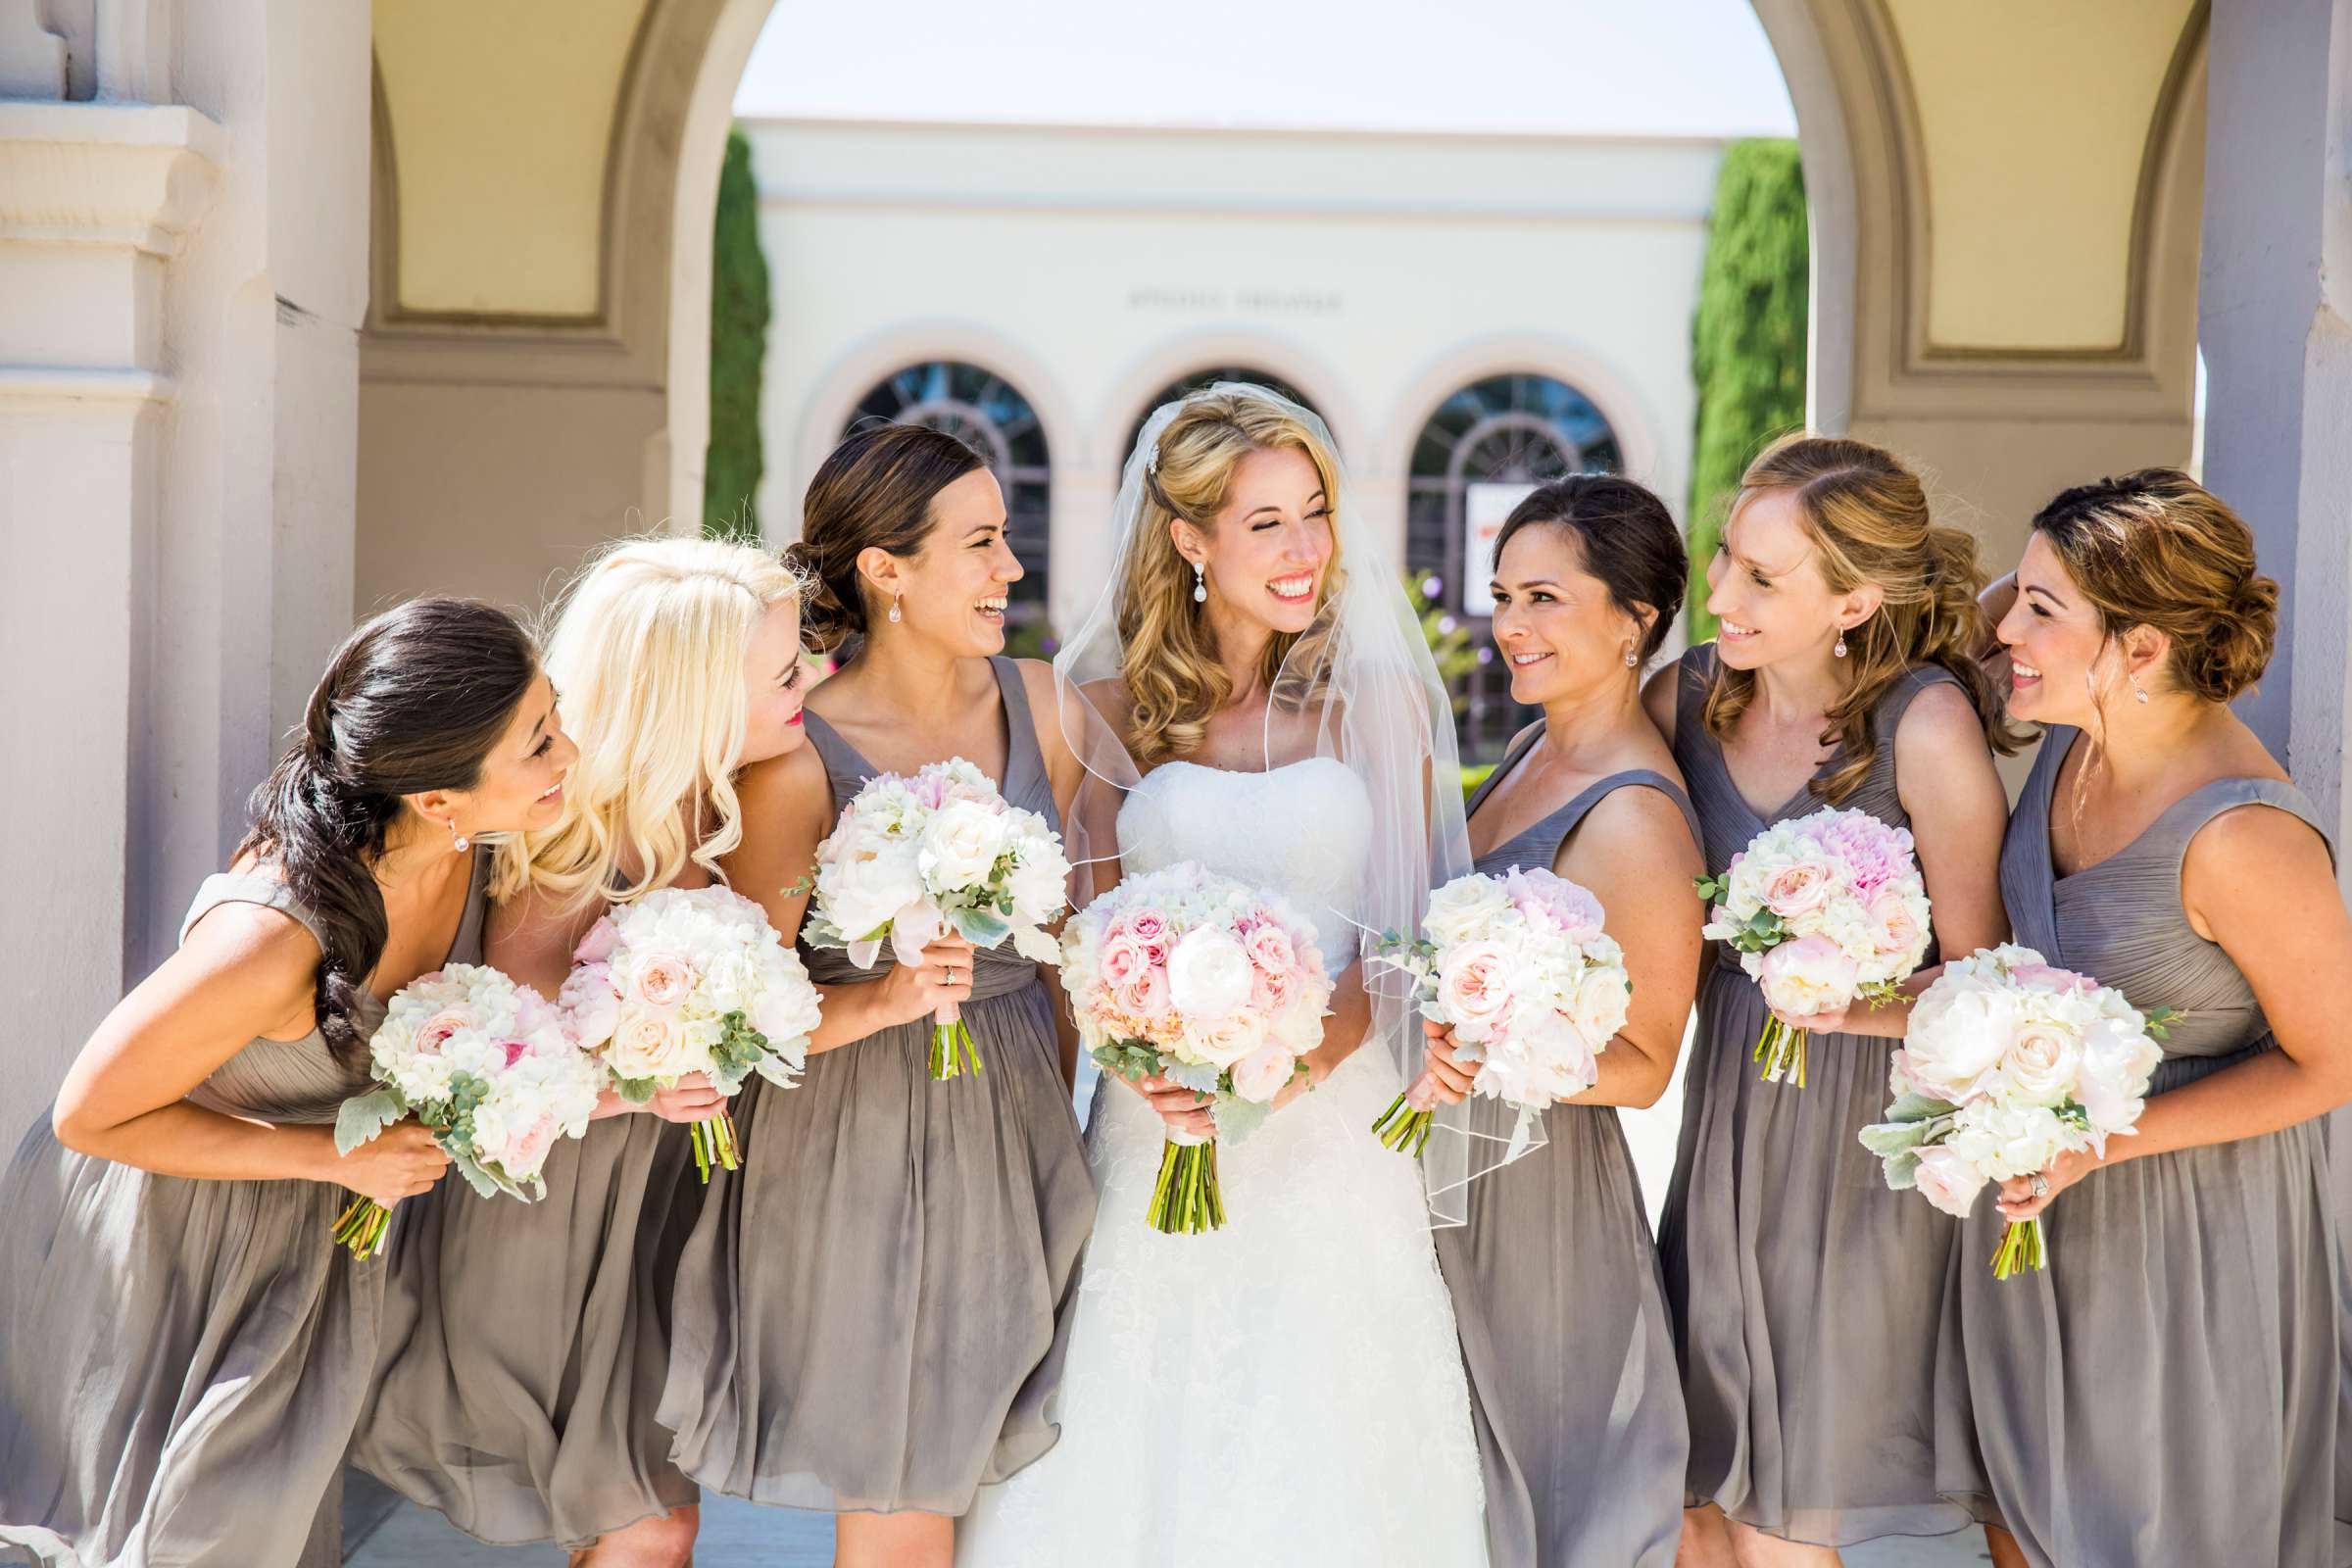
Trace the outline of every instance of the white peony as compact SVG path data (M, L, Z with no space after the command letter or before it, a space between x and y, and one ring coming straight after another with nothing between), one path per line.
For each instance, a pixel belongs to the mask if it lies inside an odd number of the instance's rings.
M1187 931L1170 954L1167 964L1171 1003L1177 1009L1191 1017L1216 1019L1235 1013L1247 1004L1251 993L1253 970L1244 948L1226 928L1204 925Z

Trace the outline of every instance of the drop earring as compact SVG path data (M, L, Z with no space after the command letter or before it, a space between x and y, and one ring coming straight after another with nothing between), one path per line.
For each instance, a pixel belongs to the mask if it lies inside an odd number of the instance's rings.
M1204 603L1207 597L1205 582L1204 564L1198 562L1194 562L1195 582L1191 598L1197 603Z
M892 604L887 615L888 621L892 623L900 623L903 618L899 594L894 593Z
M1848 656L1848 648L1841 629L1835 644L1833 651L1835 658L1843 659Z
M1624 662L1628 668L1638 667L1641 662L1635 650L1629 645L1624 655Z
M2140 704L2147 704L2150 700L2149 694L2142 688L2135 674L2128 671L2128 679L2132 689L2135 701Z
M456 853L465 853L469 847L469 839L458 831L453 820L449 824L453 840L453 848Z

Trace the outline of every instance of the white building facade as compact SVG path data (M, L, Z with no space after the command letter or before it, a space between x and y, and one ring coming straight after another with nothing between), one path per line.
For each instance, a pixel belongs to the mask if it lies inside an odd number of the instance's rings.
M808 480L850 424L873 415L942 423L972 439L1005 480L1029 618L1074 628L1102 586L1118 477L1142 419L1177 386L1215 372L1270 380L1321 413L1340 446L1360 510L1396 564L1437 571L1444 601L1474 615L1484 594L1472 532L1494 524L1523 485L1585 467L1623 471L1655 488L1679 516L1688 491L1693 413L1690 334L1722 139L1006 126L770 119L744 122L760 197L760 233L779 310L769 329L761 400L766 468L757 513L771 539L794 538ZM1503 725L1498 679L1473 675L1474 737Z

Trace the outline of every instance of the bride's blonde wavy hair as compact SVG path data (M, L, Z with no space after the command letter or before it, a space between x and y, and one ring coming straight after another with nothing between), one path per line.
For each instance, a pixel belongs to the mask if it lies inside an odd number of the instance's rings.
M1336 511L1341 502L1336 460L1307 424L1274 403L1243 395L1215 393L1193 396L1160 433L1136 522L1137 535L1116 599L1117 628L1125 651L1121 674L1131 705L1127 739L1139 764L1147 768L1199 750L1209 718L1234 696L1230 676L1218 658L1212 631L1194 599L1194 570L1175 546L1170 523L1179 517L1211 536L1240 462L1256 451L1298 450L1313 464L1328 504L1334 509L1333 556L1322 577L1316 604L1319 612L1344 584ZM1260 662L1259 681L1270 688L1301 638L1328 635L1321 615L1307 633L1273 635Z
M716 540L666 538L619 542L591 560L559 600L543 664L557 691L561 719L581 752L565 782L564 810L556 824L497 845L492 895L504 899L534 886L569 910L598 898L625 902L674 881L690 859L723 882L716 861L739 845L742 833L733 782L747 728L746 655L754 631L771 608L804 595L806 580L765 550ZM701 833L691 837L683 809L691 803ZM635 866L636 876L622 883L621 866Z
M1993 750L2007 756L2022 740L2006 724L2003 703L1976 653L1987 636L1977 596L1987 581L1969 532L1934 521L1925 488L1917 475L1886 450L1859 440L1799 434L1777 440L1743 473L1733 507L1758 493L1783 490L1793 498L1831 592L1843 594L1867 582L1882 589L1881 607L1869 619L1844 632L1853 679L1848 691L1829 710L1823 742L1839 748L1845 761L1815 792L1832 806L1844 801L1868 777L1876 751L1875 712L1879 700L1916 665L1941 665L1960 682ZM1712 735L1727 739L1755 694L1755 675L1717 663L1702 718Z

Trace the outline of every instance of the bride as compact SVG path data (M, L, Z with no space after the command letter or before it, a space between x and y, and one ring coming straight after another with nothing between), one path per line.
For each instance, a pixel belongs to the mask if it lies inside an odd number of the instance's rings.
M1456 1212L1468 1152L1460 1135L1434 1138L1422 1166L1382 1147L1370 1125L1419 1064L1420 1035L1393 984L1354 965L1359 929L1413 929L1431 885L1468 868L1448 703L1402 590L1348 507L1328 434L1314 415L1256 386L1221 384L1156 411L1127 465L1118 510L1118 557L1102 601L1056 662L1066 733L1082 747L1098 710L1125 747L1094 747L1089 771L1124 800L1069 817L1073 860L1097 856L1138 874L1185 859L1281 894L1313 918L1338 986L1321 1045L1261 1126L1219 1158L1227 1223L1206 1236L1161 1235L1145 1220L1167 1131L1214 1132L1196 1095L1158 1080L1099 1082L1087 1135L1100 1202L1067 1352L1056 1447L1001 1486L985 1487L957 1538L957 1562L974 1565L1485 1564L1481 1478L1448 1298L1434 1256L1431 1208Z

